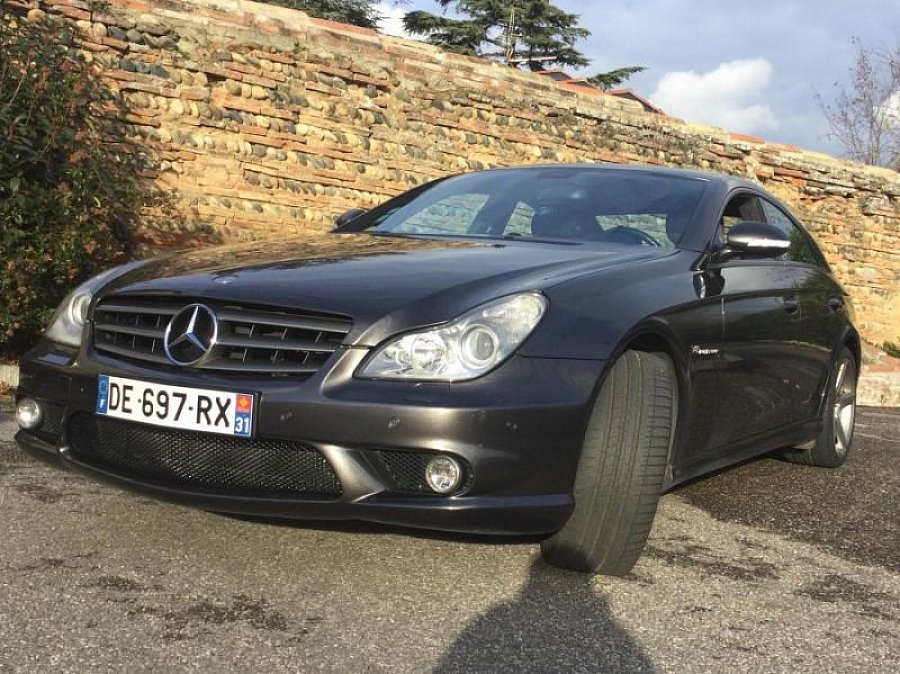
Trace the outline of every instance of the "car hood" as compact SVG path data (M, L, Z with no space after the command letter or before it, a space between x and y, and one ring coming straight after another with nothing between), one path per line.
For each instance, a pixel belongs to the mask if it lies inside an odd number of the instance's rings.
M373 345L395 332L446 321L487 300L515 292L546 288L580 275L672 254L672 250L626 246L605 247L516 241L486 241L334 233L297 237L288 242L267 242L178 253L150 261L120 276L104 288L100 295L127 293L248 304L348 316L355 322L347 343L357 345Z

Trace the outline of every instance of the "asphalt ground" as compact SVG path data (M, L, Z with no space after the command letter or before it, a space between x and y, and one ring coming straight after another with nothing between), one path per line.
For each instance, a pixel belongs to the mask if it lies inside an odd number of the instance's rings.
M900 540L898 510L900 409L861 409L854 453L847 465L834 472L762 459L689 484L663 497L648 547L633 573L624 579L589 577L548 567L540 561L535 542L432 535L366 525L308 526L237 519L154 502L43 465L22 455L11 440L14 428L9 413L0 414L0 672L686 672L897 672L900 655Z

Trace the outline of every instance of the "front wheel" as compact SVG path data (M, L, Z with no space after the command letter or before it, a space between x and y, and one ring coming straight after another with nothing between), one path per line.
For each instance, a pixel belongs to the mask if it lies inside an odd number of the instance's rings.
M601 388L587 427L574 485L575 506L571 517L561 530L541 543L542 554L548 562L557 566L585 572L620 575L628 573L641 554L651 528L664 481L665 469L674 432L677 413L677 381L672 360L663 354L627 351L616 361Z
M848 348L843 347L838 354L827 384L828 388L822 418L822 429L818 437L807 447L789 450L782 453L782 458L789 461L813 466L835 468L841 466L846 460L852 445L855 420L857 378L858 371L855 358Z

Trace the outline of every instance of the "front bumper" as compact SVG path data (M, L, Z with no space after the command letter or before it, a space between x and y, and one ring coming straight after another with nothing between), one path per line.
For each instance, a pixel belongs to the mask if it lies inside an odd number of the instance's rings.
M19 393L58 407L58 421L50 427L17 434L18 444L31 455L159 499L215 511L296 519L357 520L450 531L499 534L546 534L561 528L573 510L571 492L586 420L605 362L515 357L489 375L475 381L456 384L428 384L356 380L351 375L365 356L364 350L344 349L314 377L301 382L272 378L236 379L183 370L155 370L108 359L95 353L64 354L47 344L32 352L22 364ZM184 386L259 391L255 437L259 439L301 441L325 457L340 481L342 491L337 498L261 493L246 494L173 483L89 461L73 452L68 430L74 415L94 414L98 377L100 373ZM413 451L450 453L462 459L472 472L464 491L449 498L425 493L399 493L372 461L372 452Z

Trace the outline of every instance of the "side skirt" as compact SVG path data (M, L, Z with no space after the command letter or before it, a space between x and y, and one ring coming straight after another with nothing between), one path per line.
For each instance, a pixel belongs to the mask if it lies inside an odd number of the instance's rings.
M817 437L821 430L821 418L814 418L742 440L717 450L701 460L684 465L675 465L671 481L666 482L663 489L667 489L701 476L762 455L781 448L801 445Z

